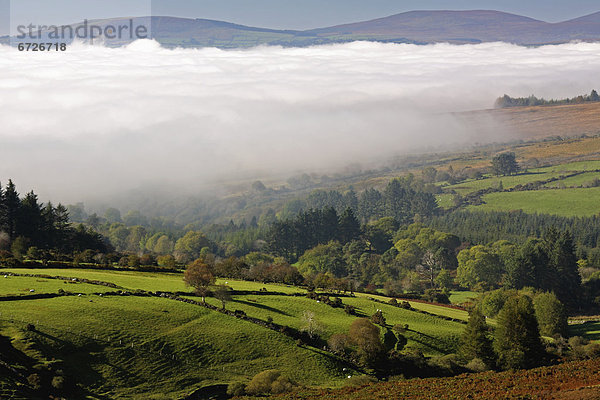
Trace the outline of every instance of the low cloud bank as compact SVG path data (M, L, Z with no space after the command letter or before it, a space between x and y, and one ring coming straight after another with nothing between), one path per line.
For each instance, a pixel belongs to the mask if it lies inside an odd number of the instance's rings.
M492 107L495 98L505 93L515 96L572 97L599 87L600 44L580 43L529 48L502 43L457 46L445 44L423 46L358 42L348 44L305 48L262 47L249 50L187 49L168 50L151 41L139 41L123 48L111 49L98 46L72 45L67 52L26 53L0 45L0 182L12 177L22 190L33 188L45 199L68 202L106 196L141 186L154 186L160 191L161 182L192 189L221 180L335 168L423 149L507 139L511 134L491 122L488 130L472 132L448 113Z

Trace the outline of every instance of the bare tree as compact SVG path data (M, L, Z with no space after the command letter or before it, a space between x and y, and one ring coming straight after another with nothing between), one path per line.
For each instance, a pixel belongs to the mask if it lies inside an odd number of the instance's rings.
M231 289L229 286L223 285L218 285L214 291L214 297L222 302L222 309L225 309L226 302L231 301L232 299L231 293Z
M323 326L316 318L314 312L305 309L302 316L302 320L303 324L300 330L307 333L311 339L317 336L323 332Z

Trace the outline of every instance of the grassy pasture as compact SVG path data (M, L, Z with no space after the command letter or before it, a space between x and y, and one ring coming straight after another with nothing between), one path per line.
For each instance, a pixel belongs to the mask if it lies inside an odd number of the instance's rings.
M418 310L426 311L430 313L438 315L457 319L468 320L468 314L466 311L449 308L432 304L417 302L408 300L412 307ZM366 298L370 297L387 303L390 299L390 298L382 296L360 293L356 293L356 296L360 298ZM382 303L369 302L375 305L381 304ZM470 292L464 292L467 293L472 293Z
M51 269L39 268L35 269L25 268L6 268L0 270L0 276L5 272L12 272L22 274L36 274L54 276L60 276L82 278L109 282L131 290L139 289L149 291L169 291L173 292L184 291L193 291L184 285L182 273L143 272L135 271L122 271L102 270L80 269ZM265 284L258 282L254 282L225 279L219 279L216 284L225 284L227 281L229 286L236 290L240 290L257 291L265 287L268 291L287 293L305 292L305 289L278 284Z
M470 206L466 209L474 210L491 211L503 211L522 210L529 213L541 213L565 216L590 216L600 213L600 204L597 199L600 194L600 188L574 188L572 189L546 190L515 192L511 192L493 193L483 196L484 204L477 206Z
M538 168L529 170L532 172L544 173L553 172L559 172L563 173L565 172L588 171L592 171L600 169L600 161L596 160L592 160L590 161L580 161L560 164L547 167Z
M481 293L470 291L451 291L449 298L452 304L459 304L477 298L480 294Z
M278 368L292 378L306 385L336 385L344 379L343 366L327 355L316 350L298 347L293 340L268 329L196 306L170 300L150 297L112 297L82 296L29 301L27 300L0 303L2 333L13 338L21 349L35 358L55 358L68 375L80 377L81 383L95 396L103 395L112 398L177 398L197 387L246 379L265 369ZM22 332L25 323L35 323L37 332Z
M322 335L325 339L336 333L347 333L351 324L357 317L345 313L343 309L329 306L304 297L295 297L263 295L259 296L234 296L234 300L226 304L227 310L242 310L249 316L265 320L269 317L273 318L273 322L299 329L303 326L302 316L305 311L312 311L323 329ZM388 305L374 302L362 297L342 299L344 303L356 307L359 316L368 317L380 309L384 312L388 324L408 324L412 331L407 333L407 337L411 346L419 349L426 355L437 355L453 351L456 339L462 332L465 326L457 323ZM427 304L412 302L413 307L420 306L426 306L420 308L430 312L443 310L446 315L467 320L467 312ZM220 307L221 303L213 298L207 298L207 303ZM436 338L431 341L427 338Z
M588 184L596 178L600 178L600 172L585 172L585 173L553 182L545 184L544 187L551 188L563 188L576 187Z
M569 334L575 336L581 336L594 341L600 341L600 321L590 321L585 323L577 324L573 324L569 325Z
M436 198L437 203L440 208L446 209L450 208L455 205L454 204L454 195L450 194L439 194L435 196Z
M140 289L150 291L184 291L190 289L185 287L182 279L183 275L176 273L156 273L150 272L128 271L95 270L89 269L67 269L41 268L37 269L23 268L6 268L0 270L0 274L5 271L8 271L21 274L39 274L53 276L60 276L82 278L113 283L124 288L133 290Z
M94 293L113 291L114 289L102 286L62 280L27 277L9 276L5 278L0 273L0 296L14 296L47 293L57 293L60 288L67 292L87 294ZM29 291L34 289L34 293Z
M8 294L36 284L36 292L56 292L64 286L78 288L85 296L0 302L0 333L12 338L14 346L42 364L54 363L69 376L77 376L79 383L90 398L132 398L137 399L178 398L202 386L246 380L260 371L276 368L305 386L340 386L348 372L342 371L345 366L329 354L316 349L298 347L293 340L275 331L194 305L153 297L116 296L102 297L89 294L113 289L97 285L65 283L61 280L30 277L1 277L0 293ZM350 325L358 316L347 315L344 311L302 296L261 295L237 295L225 306L231 310L243 310L250 316L265 320L269 317L276 323L300 329L303 325L302 314L307 310L312 311L323 327L322 337L326 338L335 333L347 333ZM464 326L458 323L372 301L363 293L354 298L343 298L343 303L355 306L360 316L369 316L381 308L389 325L407 325L408 348L420 349L426 355L439 355L454 351ZM183 286L181 274L175 274L67 269L27 269L9 268L14 273L31 273L94 279L115 283L128 289L161 290L180 290ZM302 292L300 288L231 280L220 280L238 290L259 290L264 287L273 292ZM412 302L413 307L457 318L466 318L466 312L427 304ZM24 330L27 323L35 324L36 331L30 332ZM220 301L208 297L209 304L220 306Z
M377 303L361 297L344 299L344 303L350 304L356 307L358 311L370 316L378 309L382 310L388 324L392 325L401 324L399 325L409 324L409 329L405 334L408 340L408 346L420 349L425 355L437 355L455 352L458 340L464 329L464 325L454 322L441 319L433 316L420 313L385 304ZM417 303L412 301L411 305L416 308ZM447 309L450 311L460 311L458 310Z
M485 178L477 180L469 180L453 185L447 186L444 188L454 190L461 195L465 195L479 190L498 187L500 182L502 182L503 188L508 189L520 184L524 184L549 179L561 175L561 173L553 172L530 172L512 176L489 176Z

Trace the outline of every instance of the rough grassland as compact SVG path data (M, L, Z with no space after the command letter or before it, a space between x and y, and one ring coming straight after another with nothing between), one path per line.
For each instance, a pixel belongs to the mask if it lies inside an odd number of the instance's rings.
M600 359L585 361L571 362L549 367L544 367L526 371L488 372L444 378L414 379L403 381L380 383L359 387L354 387L337 390L306 391L272 397L278 399L332 400L393 399L427 400L450 399L566 399L580 400L600 398Z

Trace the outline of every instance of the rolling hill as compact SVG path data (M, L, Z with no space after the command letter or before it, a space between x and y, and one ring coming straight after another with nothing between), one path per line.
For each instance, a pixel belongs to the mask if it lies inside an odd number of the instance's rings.
M151 25L152 37L167 47L194 47L245 48L261 45L277 45L298 47L325 44L349 42L358 40L422 44L441 42L447 42L460 44L502 41L523 45L535 45L563 43L575 40L592 41L600 40L600 12L558 23L550 23L523 16L503 12L488 10L458 11L441 11L412 11L372 20L303 31L289 30L277 30L206 19L195 19L164 16L140 17L133 19L135 24ZM129 18L121 17L94 21L98 26L129 24ZM119 46L130 40L106 40L107 45ZM0 43L8 43L8 37L0 38ZM81 24L72 24L75 28Z

